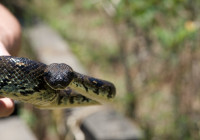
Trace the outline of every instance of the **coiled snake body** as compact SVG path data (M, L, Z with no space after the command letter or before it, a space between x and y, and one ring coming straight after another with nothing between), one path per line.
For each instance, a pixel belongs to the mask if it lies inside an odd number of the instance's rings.
M61 63L62 64L55 63L48 65L25 58L8 56L0 56L0 96L8 97L17 100L24 102L30 103L40 108L65 108L79 106L90 105L102 103L108 101L114 97L116 92L113 84L107 81L102 80L98 79L75 72L71 67L65 64Z

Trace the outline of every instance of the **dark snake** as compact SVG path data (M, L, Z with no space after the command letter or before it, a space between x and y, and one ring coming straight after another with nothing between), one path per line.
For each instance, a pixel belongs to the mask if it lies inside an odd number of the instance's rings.
M7 56L0 56L0 96L6 97L23 102L29 103L34 105L40 108L66 108L79 106L100 104L108 102L113 99L116 93L116 90L114 85L108 81L102 80L75 72L71 67L66 64L62 63L54 63L49 65L39 62L31 60L27 58Z

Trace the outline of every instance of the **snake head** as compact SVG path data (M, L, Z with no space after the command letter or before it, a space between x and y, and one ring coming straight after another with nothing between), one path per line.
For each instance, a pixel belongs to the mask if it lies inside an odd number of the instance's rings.
M66 64L62 63L58 64L59 63L54 63L49 65L48 65L44 72L44 79L48 85L52 88L56 90L64 89L70 84L73 79L74 75L73 69L71 67Z

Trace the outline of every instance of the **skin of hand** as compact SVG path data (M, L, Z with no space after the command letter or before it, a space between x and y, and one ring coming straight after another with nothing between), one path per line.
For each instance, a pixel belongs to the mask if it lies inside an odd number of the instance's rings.
M15 17L11 14L7 8L5 8L1 3L0 6L0 45L0 56L11 55L16 56L19 50L20 43L21 37L21 28L19 23ZM13 112L14 108L14 103L11 99L3 97L0 97L0 117L4 117L8 116Z

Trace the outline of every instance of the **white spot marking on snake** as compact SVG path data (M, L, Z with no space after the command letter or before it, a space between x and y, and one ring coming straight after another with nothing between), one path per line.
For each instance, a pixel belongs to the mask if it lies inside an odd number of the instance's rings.
M20 62L18 59L11 58L10 60L14 61L15 63Z
M20 66L24 66L25 64L21 62L17 62L16 65Z

